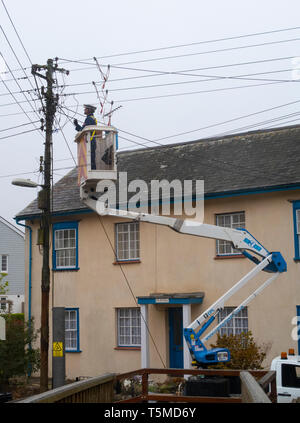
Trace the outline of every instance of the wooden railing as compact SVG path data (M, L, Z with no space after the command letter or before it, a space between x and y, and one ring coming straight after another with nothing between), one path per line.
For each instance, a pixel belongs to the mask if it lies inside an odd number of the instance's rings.
M115 380L115 374L105 374L98 377L91 378L77 382L71 383L55 389L33 396L27 398L16 402L19 403L109 403L113 402L114 392L113 388Z
M252 371L246 372L238 370L206 370L184 369L169 369L147 368L116 375L114 374L106 374L66 385L19 401L13 401L19 403L130 403L146 403L150 401L163 402L224 403L259 402L276 402L276 373L264 371ZM198 375L228 377L239 377L241 382L241 394L232 396L222 397L190 396L179 394L154 393L149 391L149 375L162 375L176 377L182 377L185 375ZM115 397L114 388L115 384L126 379L139 380L141 384L140 394L133 393L125 399L116 401Z
M119 401L117 402L124 403L145 402L152 401L175 402L222 403L260 402L272 402L276 402L276 373L258 370L256 371L243 372L239 370L206 370L184 369L166 369L148 368L117 375L116 379L120 381L127 379L133 379L141 376L142 387L141 394ZM225 397L190 396L175 394L165 394L149 392L149 374L163 375L177 377L182 377L185 375L200 375L226 377L237 377L241 378L242 391L240 395ZM259 392L260 395L250 396L254 391ZM242 379L240 373L244 373ZM251 381L251 390L249 385ZM248 373L250 377L247 377Z

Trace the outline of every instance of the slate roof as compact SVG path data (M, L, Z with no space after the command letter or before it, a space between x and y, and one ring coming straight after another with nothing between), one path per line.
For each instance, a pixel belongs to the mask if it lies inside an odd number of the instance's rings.
M300 125L256 131L218 138L211 138L188 142L121 152L118 153L118 171L128 172L128 183L132 180L141 179L149 183L154 179L171 181L175 179L184 180L204 180L205 196L231 194L245 191L260 190L274 188L288 188L300 186ZM77 170L75 168L55 184L54 189L53 209L55 213L60 212L81 211L88 208L81 203L77 183ZM38 215L42 212L37 208L37 199L16 215L17 219Z

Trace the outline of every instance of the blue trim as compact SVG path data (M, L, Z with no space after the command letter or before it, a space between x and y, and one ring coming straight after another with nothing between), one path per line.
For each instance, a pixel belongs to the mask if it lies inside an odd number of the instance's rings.
M52 253L52 270L58 271L79 270L78 263L78 221L70 221L68 222L61 222L55 223L53 224L52 233L52 246L53 244ZM76 231L76 265L71 267L57 268L56 265L56 260L55 239L55 231L57 230L61 230L63 229L75 229Z
M119 145L118 140L118 132L115 133L116 147L116 149L117 151L119 147L118 143Z
M275 186L272 188L264 187L266 188L256 188L241 190L224 192L214 193L208 193L204 194L204 199L212 199L225 198L246 195L250 195L267 193L283 191L287 191L296 190L300 189L300 184L290 185L279 186ZM88 209L84 209L80 210L76 210L61 212L56 212L52 213L52 216L68 216L80 214L85 213L92 213L95 211ZM36 218L41 218L41 214L33 214L31 215L21 215L16 218L17 221L22 220L30 220ZM173 199L169 202L173 203Z
M94 211L90 209L86 208L88 209L76 210L61 212L55 212L50 215L53 217L67 217L80 214L90 213L94 213ZM21 220L28 220L37 219L41 219L41 214L34 214L30 215L25 215L17 217L16 220L17 222Z
M204 197L207 199L223 198L232 197L243 195L250 195L257 194L274 192L283 191L287 191L300 189L300 185L298 184L293 185L289 184L290 185L279 186L275 186L272 188L264 187L266 188L255 188L242 190L223 192L225 193L219 192L221 193L212 193L204 194Z
M294 201L293 204L293 215L294 233L294 247L295 255L294 260L296 261L300 260L299 241L299 236L297 233L297 224L296 211L300 209L300 201Z
M71 353L75 353L82 352L80 349L80 341L79 324L79 308L77 307L72 307L68 308L65 308L66 311L76 311L76 326L77 332L77 349L75 350L72 349L72 350L65 349L65 352Z
M200 304L203 302L203 298L172 298L166 297L162 298L148 297L137 297L138 301L138 304Z
M297 331L298 337L298 355L300 355L300 305L298 305L296 306L297 314L297 319L298 333Z

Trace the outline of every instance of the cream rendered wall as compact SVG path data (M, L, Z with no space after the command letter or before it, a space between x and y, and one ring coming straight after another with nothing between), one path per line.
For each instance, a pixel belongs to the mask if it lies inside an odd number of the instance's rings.
M106 372L124 372L140 368L140 351L116 350L116 307L136 307L135 298L153 293L182 293L200 291L206 292L202 306L192 306L192 320L196 317L252 268L253 264L244 258L215 259L215 241L207 239L181 235L167 228L144 223L140 225L141 263L127 264L122 266L130 287L130 289L118 265L114 265L114 255L108 237L114 248L114 224L123 220L109 217L100 219L94 213L79 215L66 220L79 220L79 271L54 271L54 306L78 307L80 315L80 353L66 353L67 377L72 378L79 376L94 376ZM289 191L266 194L249 195L223 199L209 200L205 201L205 222L215 224L215 214L239 211L246 211L246 227L269 251L280 251L287 261L288 272L280 277L248 306L249 328L258 342L268 344L270 349L266 363L266 367L273 356L290 347L297 349L297 343L291 339L291 319L296 313L296 305L300 303L299 268L300 264L294 262L294 240L291 199L297 199L298 192ZM160 358L150 338L150 367L162 367L161 358L168 367L168 337L166 308L159 306L149 305L149 327L157 348L160 354ZM32 292L32 312L35 318L37 328L40 324L40 292L41 256L38 246L33 245ZM249 295L250 291L248 285L226 305L231 306L237 305ZM38 225L33 224L33 242L36 238L36 232ZM265 280L269 274L262 273L258 280ZM257 283L251 284L252 292ZM106 236L102 224L107 232Z

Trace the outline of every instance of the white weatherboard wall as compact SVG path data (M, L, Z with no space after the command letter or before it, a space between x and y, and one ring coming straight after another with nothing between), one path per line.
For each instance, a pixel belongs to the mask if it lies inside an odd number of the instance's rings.
M0 216L0 259L2 255L8 255L8 271L5 280L9 282L8 291L4 296L9 300L11 300L16 303L13 307L14 312L21 312L21 303L24 302L25 286L25 244L24 235L22 231L12 225ZM1 265L0 270L1 272Z

